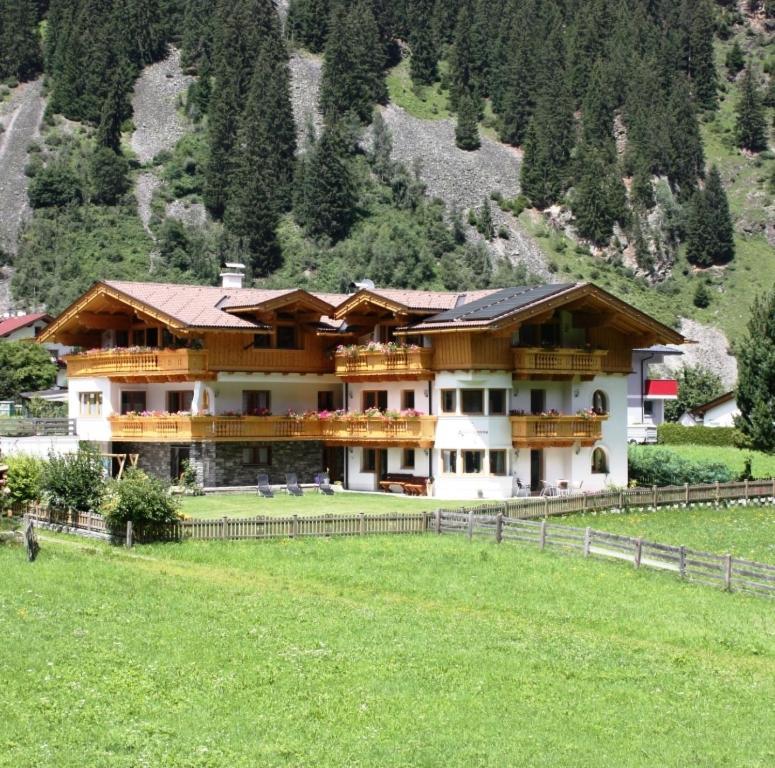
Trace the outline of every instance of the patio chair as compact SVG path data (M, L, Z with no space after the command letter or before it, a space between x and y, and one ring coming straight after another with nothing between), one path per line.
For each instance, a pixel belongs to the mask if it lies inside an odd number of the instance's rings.
M549 481L541 480L543 487L540 493L542 497L544 496L551 497L559 495L557 486Z
M528 486L524 485L518 477L514 476L512 484L512 497L530 497L530 490Z
M334 491L331 485L330 478L327 473L321 473L318 477L318 488L319 492L328 495L334 495Z
M266 474L259 474L257 478L257 493L263 497L272 498L274 495L273 491L269 483L269 476Z
M303 494L302 488L299 485L296 473L286 473L286 489L287 493L296 496L302 496Z

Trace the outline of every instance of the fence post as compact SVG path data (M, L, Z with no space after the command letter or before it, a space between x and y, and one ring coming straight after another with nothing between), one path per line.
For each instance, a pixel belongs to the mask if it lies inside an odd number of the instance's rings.
M746 478L744 481L744 487L746 505L750 497L749 496L748 481Z
M635 543L634 566L636 569L640 567L641 563L642 553L642 539L638 538Z
M653 502L652 507L653 505L653 510L656 511L657 509L657 496L658 492L657 487L656 485L653 485Z
M681 578L685 578L686 574L686 547L682 544L679 549L679 574Z
M495 537L496 543L500 544L502 541L503 517L503 513L498 513L496 517L496 526Z
M685 506L688 507L689 505L689 485L690 484L686 483L684 484L685 488Z
M539 544L541 549L544 549L546 544L546 522L545 520L541 523Z
M473 510L469 511L468 520L467 536L469 540L472 540L474 524L474 514Z
M727 554L724 559L724 578L725 588L727 591L731 591L732 581L732 558L731 554Z
M621 510L623 509L623 489L619 489L618 496L618 509Z
M583 493L582 498L582 511L586 513L587 503L587 497L586 493Z
M360 512L359 519L359 535L364 536L366 533L366 529L365 514Z
M585 529L583 549L584 557L589 557L590 553L591 539L592 535L590 526Z
M544 518L548 518L548 496L544 496Z
M715 500L714 505L716 508L719 506L720 500L720 485L719 481L716 481L715 486Z
M221 522L221 538L225 540L227 538L227 534L228 518L224 515Z
M772 481L771 498L774 499L775 499L775 476L774 478L773 476Z
M67 515L68 527L72 527L73 516L72 513L72 508L68 507Z
M294 514L292 517L292 529L291 534L292 538L298 537L298 515Z
M436 534L441 534L441 521L442 523L441 509L437 508L435 512L435 530Z
M128 548L132 548L133 544L133 524L131 520L128 520L126 524L126 533L125 546Z

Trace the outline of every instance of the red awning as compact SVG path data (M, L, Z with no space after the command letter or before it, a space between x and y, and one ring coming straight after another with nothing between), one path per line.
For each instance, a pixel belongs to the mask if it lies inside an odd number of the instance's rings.
M645 397L653 399L677 399L678 393L678 384L677 380L669 379L647 379L645 382Z

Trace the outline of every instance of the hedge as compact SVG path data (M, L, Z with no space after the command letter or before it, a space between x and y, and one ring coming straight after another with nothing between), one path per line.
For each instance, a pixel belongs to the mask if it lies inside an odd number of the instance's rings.
M686 426L675 423L664 423L659 425L657 431L658 435L657 440L659 444L721 446L740 446L742 439L741 433L735 427L722 427Z
M725 464L713 462L693 461L686 459L671 451L631 446L628 452L629 476L637 485L658 486L713 483L717 482L724 483L735 479L732 470Z

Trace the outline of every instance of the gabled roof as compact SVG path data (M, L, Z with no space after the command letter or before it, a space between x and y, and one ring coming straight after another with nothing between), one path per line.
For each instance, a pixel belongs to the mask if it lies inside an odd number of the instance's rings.
M10 318L0 321L0 338L4 338L18 330L29 326L38 321L42 320L47 323L51 322L53 318L49 315L45 313L34 313Z
M704 415L705 413L713 408L736 399L736 391L729 391L713 399L690 410L690 413L694 415Z
M364 305L377 306L396 313L407 313L432 314L465 304L496 292L496 289L467 292L445 292L402 289L378 289L362 289L344 298L338 304L334 318L342 318Z

